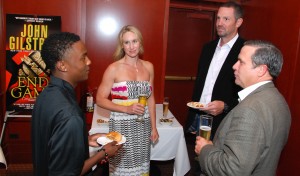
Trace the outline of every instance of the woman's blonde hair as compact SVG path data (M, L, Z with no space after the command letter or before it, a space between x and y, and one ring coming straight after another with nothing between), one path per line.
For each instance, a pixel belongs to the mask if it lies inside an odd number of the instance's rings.
M142 55L144 53L143 42L143 38L141 33L136 27L131 25L127 25L122 28L118 35L118 38L117 47L114 54L114 57L117 61L125 56L125 53L123 47L123 35L127 32L131 32L137 35L138 40L140 44L139 55Z

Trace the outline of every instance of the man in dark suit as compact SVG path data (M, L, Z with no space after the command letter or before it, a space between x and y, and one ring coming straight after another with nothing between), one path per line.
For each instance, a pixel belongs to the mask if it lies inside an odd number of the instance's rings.
M235 175L239 176L243 175L266 176L276 175L276 170L281 152L287 141L291 122L291 116L288 105L283 97L274 85L272 81L280 74L283 63L282 53L271 43L262 41L247 41L239 54L237 63L233 66L235 77L235 83L239 85L244 89L238 93L241 102L226 116L220 125L212 142L198 136L196 140L195 152L199 155L198 160L202 170L205 175Z
M238 103L238 97L237 93L241 88L234 83L234 76L232 68L233 64L237 61L237 57L243 45L244 41L238 34L238 29L242 24L243 11L240 5L234 2L228 2L221 5L218 11L216 25L217 33L220 38L207 44L203 47L201 56L199 60L198 72L193 94L192 101L204 103L208 105L202 111L190 108L189 110L187 122L185 128L187 132L194 132L198 131L197 120L200 114L210 114L214 116L213 123L213 128L211 138L213 138L215 132L220 123L227 113L229 111Z

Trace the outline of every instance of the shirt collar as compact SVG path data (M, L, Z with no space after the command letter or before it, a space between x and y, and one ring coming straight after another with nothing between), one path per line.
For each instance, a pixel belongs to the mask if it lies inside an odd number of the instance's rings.
M238 32L235 36L236 37L233 37L230 41L223 45L223 46L227 46L226 45L230 47L231 49L238 38L239 36ZM218 42L217 48L218 47L222 47L220 45L221 39L221 37Z
M272 82L270 81L263 81L258 83L257 83L246 88L238 92L240 102L241 101L244 99L251 93L259 87L267 83Z
M74 96L76 96L75 90L72 85L68 82L62 79L52 75L50 75L50 82L51 84L59 87L65 90L69 93L70 93Z

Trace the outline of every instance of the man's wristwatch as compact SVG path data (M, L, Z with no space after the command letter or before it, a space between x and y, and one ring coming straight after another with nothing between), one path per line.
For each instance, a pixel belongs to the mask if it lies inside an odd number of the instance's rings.
M229 107L224 101L224 106L223 113L228 113L229 111Z

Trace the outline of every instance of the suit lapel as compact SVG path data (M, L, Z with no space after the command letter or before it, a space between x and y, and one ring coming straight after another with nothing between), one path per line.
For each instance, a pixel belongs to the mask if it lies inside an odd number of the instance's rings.
M235 43L228 54L224 63L221 69L217 79L222 79L220 78L226 74L233 72L232 66L234 65L237 60L237 57L240 51L240 49L243 44L243 41L239 36L237 40Z

